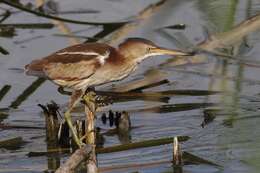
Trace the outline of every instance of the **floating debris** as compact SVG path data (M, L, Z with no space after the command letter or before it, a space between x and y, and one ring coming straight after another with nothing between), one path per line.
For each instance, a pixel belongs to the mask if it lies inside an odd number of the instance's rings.
M16 138L12 138L3 140L0 141L0 148L3 148L11 150L19 149L21 147L27 142L23 141L22 137L14 137Z
M176 167L181 167L183 165L183 161L181 147L178 141L178 138L176 137L174 137L173 144L173 159L172 163L173 161L173 166Z
M16 35L15 30L15 28L11 27L4 27L0 28L0 37L14 37Z
M121 117L121 113L120 112L116 112L115 114L114 123L117 129L119 126L119 122Z
M185 151L183 152L184 164L184 165L197 164L205 164L213 166L221 167L221 166L215 163L210 161L197 156Z
M7 19L7 18L11 16L11 12L8 10L7 10L2 14L0 15L3 16L1 20L0 18L0 23L1 23Z
M116 126L117 128L118 133L118 137L121 143L123 144L127 144L131 142L131 132L130 134L131 126L131 122L130 117L128 113L129 112L124 111L123 112L118 114L119 115L118 118L118 125Z
M114 124L114 118L115 120L114 115L114 114L111 109L109 112L108 119L109 117L109 124L111 128Z
M203 129L207 124L211 123L214 119L215 119L216 115L220 110L221 109L206 109L203 111L204 117L204 119L201 125Z
M96 139L95 143L97 148L102 148L105 142L105 138L104 138L103 134L100 133L101 129L98 127L96 127L96 133L95 137L96 135Z
M68 147L69 148L71 143L70 136L69 127L67 123L65 121L64 123L60 123L58 134L58 141L60 146L64 148L64 147Z
M101 117L102 123L105 124L106 124L107 120L106 114L104 112Z
M5 112L1 112L0 110L0 122L1 122L9 116L9 114Z
M128 113L129 112L124 111L121 113L116 114L116 117L119 117L115 119L118 119L118 123L115 123L116 126L120 132L127 131L131 130L131 124L130 117Z
M171 25L160 28L161 30L163 28L168 29L181 30L182 30L186 29L186 25L184 24L174 24L176 25Z
M4 55L8 55L10 53L8 51L1 46L0 47L0 53L2 53Z
M49 148L56 148L58 145L58 141L59 123L58 117L59 113L58 112L59 106L54 102L51 103L46 105L46 106L40 104L37 106L41 107L44 113L45 117L46 135L46 139L48 147Z

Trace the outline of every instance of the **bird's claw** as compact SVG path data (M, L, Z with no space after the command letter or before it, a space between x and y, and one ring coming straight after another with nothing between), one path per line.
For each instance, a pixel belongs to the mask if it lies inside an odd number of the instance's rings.
M96 93L92 91L88 92L82 97L86 105L87 105L91 112L95 112L96 110Z
M74 140L79 148L81 148L85 146L87 144L83 143L83 142L82 138L79 139L78 137L75 139Z

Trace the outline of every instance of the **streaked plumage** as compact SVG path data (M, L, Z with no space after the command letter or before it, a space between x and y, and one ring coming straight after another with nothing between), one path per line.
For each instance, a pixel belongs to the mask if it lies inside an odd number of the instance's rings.
M184 56L190 54L179 51L160 48L150 41L148 40L137 38L130 38L118 46L118 50L106 44L100 43L85 43L72 46L65 48L39 60L35 60L25 66L26 74L36 76L45 77L57 84L63 87L68 87L74 89L69 105L69 109L65 114L66 121L67 121L71 130L76 143L80 146L81 142L77 137L71 122L70 112L74 106L80 99L88 87L99 85L113 81L120 80L128 76L131 72L135 70L140 62L149 57L157 55L165 55L163 54Z
M33 61L25 67L27 75L32 75L42 77L46 77L55 83L64 87L68 87L77 90L85 90L87 87L100 85L109 82L122 79L127 76L132 71L136 69L137 64L147 57L164 54L166 53L148 53L149 48L157 47L155 44L148 40L137 38L130 38L120 45L119 46L118 50L106 44L98 43L88 43L71 46L58 51L42 59ZM185 53L179 52L180 55Z
M48 56L40 60L33 60L31 64L26 65L26 74L31 75L42 77L46 77L51 80L55 83L64 87L67 87L78 90L81 89L85 89L89 86L94 86L109 82L113 80L117 80L121 79L121 72L126 71L130 72L133 68L120 65L125 62L126 58L116 51L116 49L105 44L97 43L86 43L73 46L63 49ZM102 78L102 76L106 76L110 71L112 67L117 73L112 73L110 78ZM97 78L100 81L96 81Z

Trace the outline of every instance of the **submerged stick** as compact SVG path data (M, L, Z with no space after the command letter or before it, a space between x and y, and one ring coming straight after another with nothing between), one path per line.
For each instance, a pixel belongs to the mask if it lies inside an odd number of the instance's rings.
M99 168L99 172L113 172L111 171L117 172L121 171L122 172L126 172L122 170L126 170L129 171L129 169L137 169L146 168L157 167L161 165L168 164L169 166L172 162L172 160L161 160L152 162L144 163L139 163L123 164L108 166ZM183 153L183 157L184 165L188 165L195 164L195 165L202 164L208 165L220 168L221 166L216 164L212 162L199 157L185 151ZM179 173L183 170L181 169L177 170L175 166L174 173L175 173L179 171Z
M163 138L147 140L131 143L127 144L111 146L112 147L101 148L97 148L96 153L99 154L116 152L123 151L131 149L136 149L141 148L150 147L168 144L172 143L172 142L174 138L172 137L168 137L170 138ZM50 150L47 152L41 151L29 152L28 155L30 157L43 156L49 154L53 154L63 152L68 152L71 150L68 148L64 148L60 150L56 149ZM190 139L190 137L186 136L178 136L178 141L180 142L184 142Z
M143 97L156 97L173 96L177 95L195 96L204 96L217 94L222 92L218 91L202 90L194 90L190 89L192 90L173 90L154 92L122 92L104 91L96 91L96 93L101 95L108 96L114 97L112 96L119 97L136 97L134 98Z
M182 173L183 171L182 172L183 161L181 148L177 138L175 137L173 141L173 158L172 162L174 171L174 173Z
M181 148L179 142L178 143L178 138L176 137L174 137L173 144L173 165L176 166L182 166L183 163L182 154Z
M16 125L4 124L0 123L0 128L1 130L12 129L41 129L39 130L45 129L45 127L31 126Z
M8 55L10 53L8 51L1 46L0 47L0 53L2 53L4 55Z
M11 27L25 29L50 29L54 27L54 25L50 23L12 23L8 24L0 24L0 28L7 27Z
M140 148L150 147L162 145L168 144L172 143L173 139L172 137L168 138L164 138L148 140L132 143L120 145L110 146L112 147L101 148L97 149L97 153L104 154L102 153L107 153L123 151L131 149L135 149ZM187 136L177 136L178 140L182 142L186 141L190 138Z
M89 157L91 152L92 152L92 147L89 145L85 145L85 146L76 150L65 163L66 164L61 165L55 172L56 173L71 173L75 172L75 170L80 164L81 163Z
M18 148L25 143L22 138L23 137L16 137L14 138L8 139L0 141L0 148L13 149Z
M59 108L57 104L53 102L50 104L45 105L47 106L39 105L43 110L45 117L46 135L47 151L50 151L48 150L59 148L58 133L59 129L58 112L57 112ZM55 171L60 165L60 158L58 157L52 157L47 155L48 161L48 170L53 171Z
M6 85L2 87L0 91L0 101L1 101L11 88L11 85Z

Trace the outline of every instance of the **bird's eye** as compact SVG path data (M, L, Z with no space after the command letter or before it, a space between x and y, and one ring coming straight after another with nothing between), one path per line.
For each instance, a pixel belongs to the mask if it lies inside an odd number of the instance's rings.
M147 48L147 52L151 52L151 49L153 48L149 47Z

